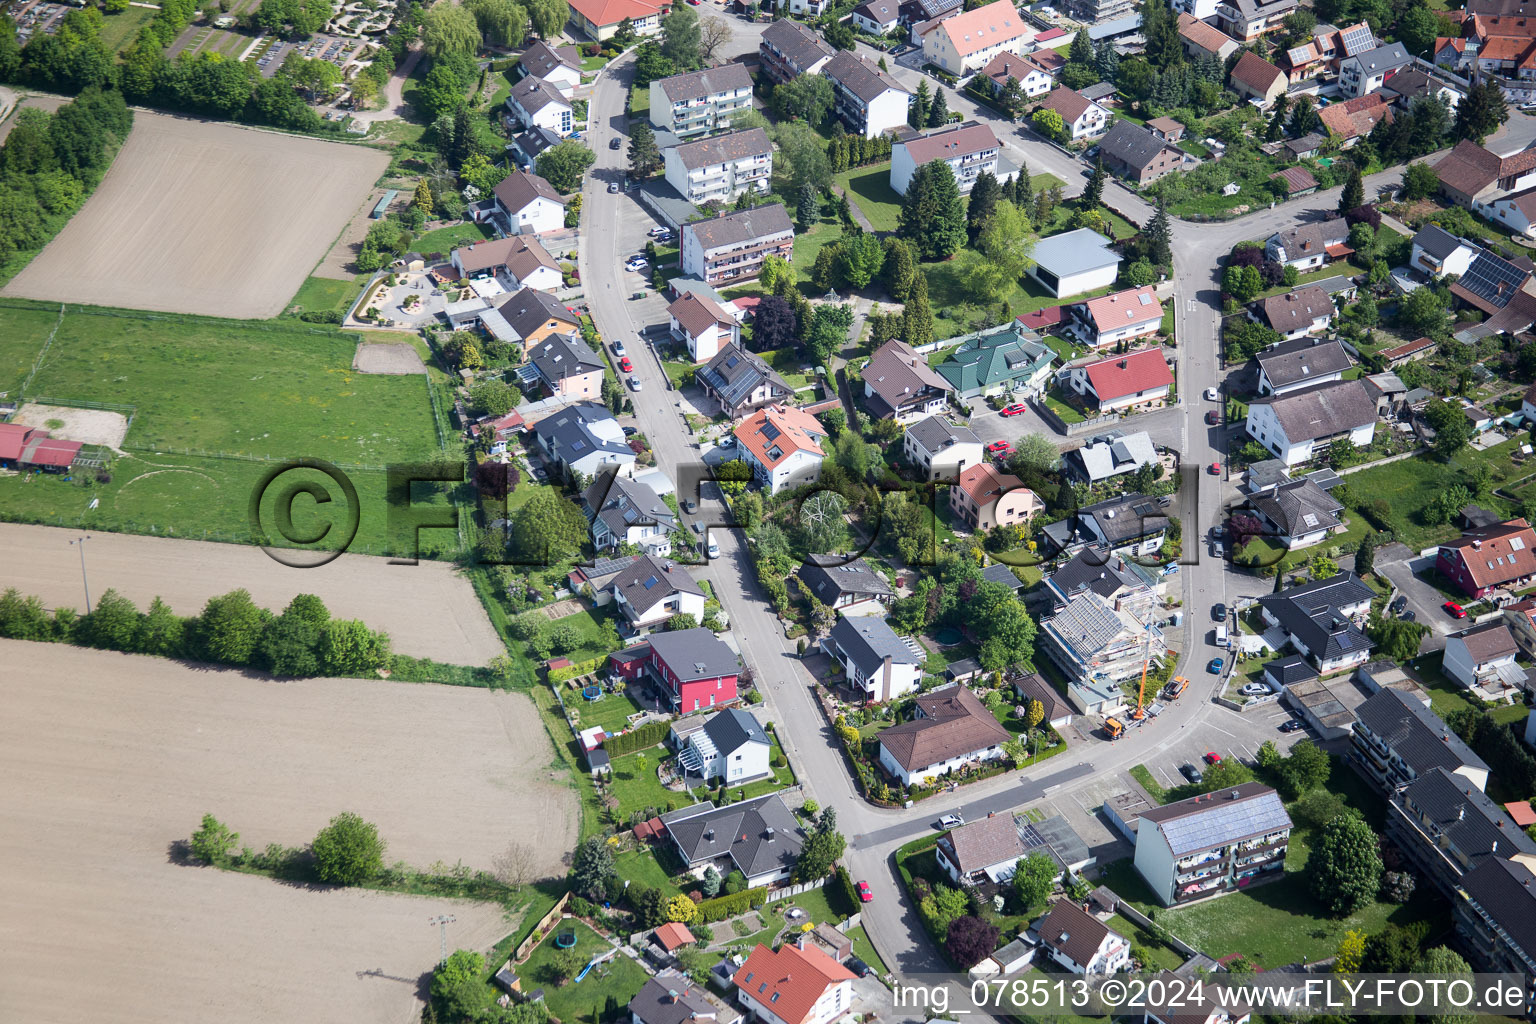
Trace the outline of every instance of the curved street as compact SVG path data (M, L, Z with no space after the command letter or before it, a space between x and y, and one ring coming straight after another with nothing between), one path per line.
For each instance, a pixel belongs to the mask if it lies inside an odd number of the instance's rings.
M1217 282L1220 259L1239 241L1264 238L1279 228L1333 212L1339 188L1226 222L1213 224L1174 223L1177 326L1177 373L1182 404L1165 421L1179 436L1159 439L1178 448L1194 478L1179 499L1196 489L1195 508L1175 506L1183 520L1186 562L1180 573L1187 630L1179 672L1193 681L1187 698L1170 705L1155 723L1114 743L1075 735L1067 752L1023 773L1010 773L925 800L909 810L876 809L858 797L838 745L815 703L814 682L763 599L740 531L716 525L721 552L707 570L770 709L769 715L808 794L837 812L840 829L850 839L849 868L874 887L875 901L862 907L866 931L888 966L900 976L947 970L903 891L891 856L898 847L933 830L939 816L958 809L971 821L992 811L1016 810L1039 800L1074 801L1089 814L1106 793L1125 790L1124 771L1192 741L1195 732L1231 733L1245 717L1211 702L1220 685L1203 667L1218 651L1208 643L1206 614L1213 603L1230 601L1249 577L1228 572L1222 561L1203 556L1201 540L1237 488L1231 482L1201 472L1214 460L1226 461L1226 429L1204 425L1203 389L1221 383L1216 347L1220 305ZM652 221L626 192L607 193L608 182L623 182L627 166L625 98L633 72L633 53L612 62L598 80L591 95L588 140L597 157L585 190L580 268L591 310L605 343L621 338L629 348L643 390L633 395L637 424L650 440L660 466L685 492L683 467L699 463L699 454L660 364L639 342L641 328L665 321L664 302L646 287L646 298L630 297L647 283L622 268L624 257L642 249ZM1065 179L1069 196L1080 192L1087 169L1055 148L1010 134L1007 145L1015 159ZM1116 183L1105 188L1108 203L1142 221L1151 214L1145 203ZM1399 167L1367 178L1367 195L1401 179ZM948 89L950 107L969 116L986 116ZM720 523L719 505L701 503L700 521ZM917 74L898 67L897 77L917 79ZM615 135L623 140L618 151L608 147Z

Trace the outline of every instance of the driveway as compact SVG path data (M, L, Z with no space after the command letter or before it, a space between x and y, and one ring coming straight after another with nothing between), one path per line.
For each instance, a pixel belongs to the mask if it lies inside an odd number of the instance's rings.
M1442 607L1446 598L1439 590L1418 575L1434 566L1433 556L1418 556L1399 543L1385 546L1377 555L1375 571L1389 580L1408 601L1408 606L1416 615L1417 621L1430 627L1431 631L1421 648L1421 654L1444 649L1444 636L1466 626L1468 621L1452 618Z

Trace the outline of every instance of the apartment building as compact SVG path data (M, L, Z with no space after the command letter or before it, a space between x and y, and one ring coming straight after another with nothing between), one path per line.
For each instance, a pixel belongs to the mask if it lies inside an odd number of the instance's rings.
M1433 884L1445 897L1454 900L1462 876L1488 861L1500 857L1522 859L1536 865L1536 844L1518 827L1505 810L1466 779L1438 767L1395 791L1389 800L1385 834L1409 860L1421 878Z
M508 115L525 129L543 128L565 138L574 132L574 116L572 104L557 88L541 79L529 76L519 81L512 89L505 103Z
M788 19L780 19L773 22L763 30L758 51L763 71L773 83L781 84L801 75L818 73L837 52L812 30L799 22Z
M1265 34L1282 30L1284 18L1299 7L1299 0L1221 0L1216 9L1218 25L1226 34L1243 43L1251 42Z
M834 111L849 130L866 138L872 138L906 124L912 94L891 76L866 59L848 51L840 51L822 66L821 73L832 83L834 91Z
M1283 870L1292 823L1276 790L1260 783L1250 782L1143 811L1138 821L1134 865L1160 902L1167 907L1235 891L1268 877L1279 878Z
M1536 872L1529 858L1509 859L1491 858L1462 877L1462 898L1453 904L1453 919L1462 944L1476 970L1522 974L1526 979L1526 1003L1529 1008L1536 1000Z
M1486 788L1490 768L1436 714L1408 695L1391 688L1378 691L1359 706L1351 739L1350 759L1360 773L1386 794L1440 767L1467 781L1480 791Z
M951 168L961 193L968 195L982 171L998 175L1000 144L990 125L971 121L900 140L893 145L890 184L897 193L904 195L918 168L935 161L943 161Z
M687 223L681 228L682 266L684 274L716 287L758 277L765 258L773 255L792 261L794 234L793 224L783 204L772 204L739 211L723 213L712 219Z
M925 60L956 75L962 75L983 67L1001 52L1023 54L1032 43L1036 33L1024 22L1011 0L996 0L990 4L947 17L930 25L920 39Z
M764 129L754 128L704 138L663 150L664 175L667 182L690 203L701 205L711 202L727 203L748 190L763 193L769 191L772 168L772 146Z
M654 125L684 138L729 127L733 114L751 108L753 83L745 65L738 63L729 63L716 67L655 80L650 85L650 119Z

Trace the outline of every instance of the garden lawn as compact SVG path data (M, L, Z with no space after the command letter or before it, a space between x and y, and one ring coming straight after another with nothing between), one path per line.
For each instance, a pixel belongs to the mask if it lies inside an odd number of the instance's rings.
M641 883L661 890L670 896L678 894L682 891L661 865L650 848L643 848L616 854L614 858L615 873L628 882Z
M1149 962L1143 966L1150 970L1174 970L1181 966L1185 958L1170 946L1165 945L1162 941L1133 922L1118 915L1114 915L1106 923L1109 928L1127 937L1135 948L1139 947Z
M649 106L649 87L631 86L630 92L629 111L631 118L638 119L644 119L648 116Z
M562 688L562 697L572 709L579 710L581 728L600 727L609 732L617 733L628 727L628 716L643 710L627 693L606 694L597 701L589 701L582 697L580 690Z
M627 822L633 813L654 809L659 812L689 806L696 802L686 791L669 791L660 781L657 774L658 765L668 755L664 748L657 747L612 759L611 793L620 805L613 811L620 821Z
M808 297L820 297L821 293L812 284L811 277L817 255L824 246L841 238L841 227L823 221L813 225L806 232L797 232L794 242L794 258L792 266L795 270L800 291Z
M121 12L107 15L102 19L99 39L109 53L115 54L134 42L141 28L149 24L155 14L155 10L147 7L129 6Z
M290 301L288 311L295 314L310 311L332 310L344 313L358 294L358 287L353 282L317 277L309 277Z
M551 1016L556 1017L567 1024L592 1024L594 1012L600 1011L609 998L616 998L621 1005L627 1004L642 988L649 976L635 961L616 951L610 959L592 969L579 984L571 979L557 986L550 969L560 951L555 947L554 937L564 931L574 931L577 940L574 948L585 961L592 956L614 949L611 945L583 922L573 919L564 919L518 968L525 992L541 986L545 992L545 1003Z
M1043 397L1044 403L1066 423L1070 424L1084 422L1086 417L1076 409L1055 396L1048 392Z
M1165 788L1157 782L1145 765L1138 764L1129 769L1129 773L1147 792L1152 798L1160 804L1164 802Z
M889 180L891 163L887 161L880 164L852 168L835 177L835 181L846 193L851 201L863 212L876 232L896 231L903 198L890 187Z
M883 977L889 973L889 969L876 951L863 927L859 925L844 932L853 943L853 954L875 970L877 976Z
M617 648L604 639L603 623L609 620L609 615L605 611L594 609L585 609L552 621L549 626L569 624L575 627L580 637L580 645L563 656L574 662L586 661L610 652Z
M1448 540L1459 535L1461 529L1451 524L1434 526L1422 522L1422 512L1436 497L1454 484L1463 483L1480 462L1506 472L1511 468L1510 456L1518 441L1510 441L1481 452L1466 448L1447 464L1431 457L1409 459L1351 474L1345 478L1353 493L1367 500L1383 500L1391 510L1391 519L1399 540L1413 550L1419 550ZM1494 494L1476 500L1500 515L1509 512L1502 499Z
M972 328L965 321L966 316L982 312L997 304L981 302L972 292L962 261L957 259L919 265L929 282L930 304L935 316L935 337L940 340L971 332ZM1026 276L1001 297L1012 316L1108 294L1118 289L1115 285L1064 298L1058 298L1050 293L1033 278ZM801 264L797 245L796 264Z
M470 245L493 237L493 233L482 225L471 223L465 223L439 228L425 233L417 238L412 245L413 250L425 254L438 253L449 254L452 249Z

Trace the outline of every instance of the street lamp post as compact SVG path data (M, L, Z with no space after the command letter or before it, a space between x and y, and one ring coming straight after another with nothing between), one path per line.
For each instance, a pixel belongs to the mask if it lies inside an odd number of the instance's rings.
M91 537L87 535L70 541L70 545L79 547L83 582L85 594L85 613L90 614L91 604L84 552L84 545Z

